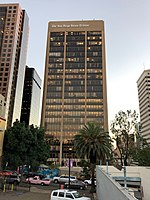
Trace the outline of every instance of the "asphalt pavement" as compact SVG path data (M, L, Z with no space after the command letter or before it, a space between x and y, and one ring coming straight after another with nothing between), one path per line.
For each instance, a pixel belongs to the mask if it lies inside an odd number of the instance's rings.
M0 200L50 200L50 194L46 193L28 192L30 191L26 192L28 191L16 191L10 192L6 191L8 192L0 192Z
M6 189L6 191L5 192L1 190L0 191L0 200L50 200L51 191L60 187L58 184L53 184L49 186L39 186L31 185L31 187L25 186L18 187L20 186L15 187L13 191L11 191L11 188ZM80 194L82 194L82 196L87 196L91 198L91 200L96 200L96 196L95 194L93 195L88 191L90 191L90 187L84 190L79 190Z

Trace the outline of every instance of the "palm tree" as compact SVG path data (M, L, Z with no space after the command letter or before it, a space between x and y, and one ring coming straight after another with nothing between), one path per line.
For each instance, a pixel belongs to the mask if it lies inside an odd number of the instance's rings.
M111 140L109 135L108 132L105 132L102 126L96 123L92 122L88 122L79 132L74 138L74 143L77 155L81 158L86 158L90 160L90 162L92 170L92 177L91 192L93 192L95 191L94 178L95 169L97 161L103 160L103 161L107 158L105 157L109 157L111 150Z

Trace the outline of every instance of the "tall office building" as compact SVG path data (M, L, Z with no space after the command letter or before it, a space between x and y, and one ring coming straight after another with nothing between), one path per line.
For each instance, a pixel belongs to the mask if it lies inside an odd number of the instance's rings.
M1 169L2 156L3 144L4 135L5 131L6 121L4 117L5 117L5 112L6 104L4 96L3 97L0 93L0 171Z
M25 77L24 86L22 103L21 116L20 120L21 122L25 122L28 125L33 125L37 126L41 125L39 123L40 105L41 89L41 80L35 69L33 68L26 67Z
M139 102L140 120L141 128L140 132L142 136L146 139L147 139L147 142L150 143L150 70L144 70L143 72L137 81L138 93Z
M0 4L0 93L5 97L6 105L6 115L5 115L7 127L10 127L16 119L20 119L23 90L23 88L25 71L27 51L28 37L29 28L28 17L25 11L26 10L22 10L19 4Z
M69 21L49 22L48 27L47 46L46 55L45 72L43 96L41 124L45 129L46 133L46 137L50 139L50 160L60 164L65 163L70 153L69 150L73 145L73 136L78 133L81 128L88 122L94 121L102 124L105 130L108 131L107 101L106 82L105 46L104 22L100 20L91 20L87 21ZM71 158L77 161L74 150L71 151Z

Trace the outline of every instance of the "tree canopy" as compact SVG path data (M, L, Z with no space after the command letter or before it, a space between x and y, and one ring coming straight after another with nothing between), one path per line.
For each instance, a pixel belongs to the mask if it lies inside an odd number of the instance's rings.
M148 143L147 143L146 139L139 135L138 138L140 143L138 144L140 145L133 146L130 150L130 154L132 158L133 162L134 163L140 166L150 166L150 144Z
M81 158L85 158L86 155L86 158L91 159L91 161L96 163L96 160L100 161L101 160L103 160L107 157L105 156L109 156L111 147L110 142L110 137L108 133L109 132L105 132L101 125L98 124L93 122L88 122L79 132L76 136L75 134L74 142L75 141L76 152ZM94 158L95 160L93 160Z
M11 128L10 128L5 132L3 148L3 169L6 165L7 162L8 164L8 168L16 170L18 166L23 165L29 165L32 167L37 165L42 162L46 162L46 161L49 156L49 146L44 139L44 130L41 128L36 127L36 129L33 125L29 126L25 125L24 123L20 123L19 121L16 121Z
M110 129L113 135L116 142L116 145L119 152L119 155L122 167L124 165L128 165L129 163L129 150L134 146L135 142L135 137L137 134L137 127L138 121L137 123L138 117L136 111L127 110L126 112L122 111L119 111L118 114L115 115L115 119L111 122L111 126Z
M74 143L77 155L82 159L84 159L86 158L90 160L92 171L92 180L91 191L93 191L95 186L94 185L94 178L95 168L96 162L100 162L100 160L105 160L111 153L111 141L108 132L105 132L105 131L101 125L93 122L88 122L79 132L74 138Z

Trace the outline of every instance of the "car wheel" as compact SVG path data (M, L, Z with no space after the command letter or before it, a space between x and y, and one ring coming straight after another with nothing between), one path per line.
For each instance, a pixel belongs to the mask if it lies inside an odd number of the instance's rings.
M58 180L54 180L54 183L58 183Z
M18 185L18 182L16 181L15 180L13 184L15 185Z
M44 183L42 181L41 185L44 186Z
M89 183L85 182L86 187L89 185L87 184Z
M80 189L83 190L84 189L83 186L80 186Z

